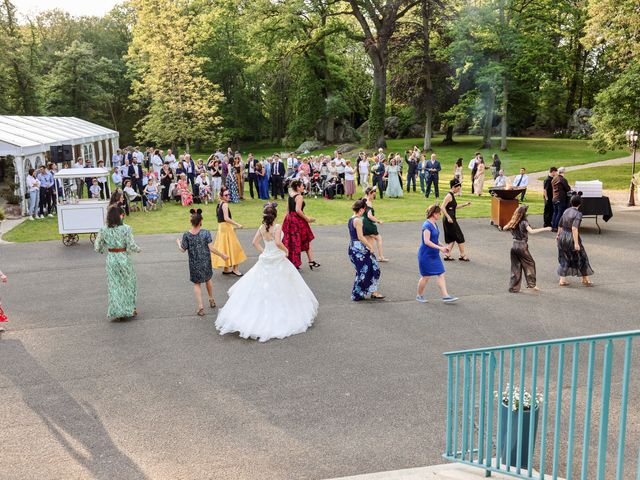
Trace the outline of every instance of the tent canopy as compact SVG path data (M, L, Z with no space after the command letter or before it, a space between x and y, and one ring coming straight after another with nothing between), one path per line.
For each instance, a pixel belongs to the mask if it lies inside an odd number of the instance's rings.
M0 115L0 156L12 155L21 156L49 151L51 146L67 144L74 145L79 145L107 139L115 138L119 136L118 132L74 117L46 117L24 116L8 116Z
M55 178L61 179L76 178L95 177L108 176L110 172L107 168L69 168L67 169L61 169L55 174Z

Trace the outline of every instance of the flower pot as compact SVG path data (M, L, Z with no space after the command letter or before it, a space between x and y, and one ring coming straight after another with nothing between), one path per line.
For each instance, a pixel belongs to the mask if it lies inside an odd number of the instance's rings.
M499 434L501 438L501 450L500 455L501 463L513 467L517 467L518 441L519 423L518 425L519 411L514 411L509 407L501 403L500 416L501 414L501 422ZM535 449L535 439L537 430L538 418L538 408L532 411L534 415L533 432L530 431L530 422L531 410L524 410L523 415L521 453L521 468L528 468L528 448L530 435L532 435ZM507 433L509 414L512 418L511 435L511 441L509 446L507 443Z

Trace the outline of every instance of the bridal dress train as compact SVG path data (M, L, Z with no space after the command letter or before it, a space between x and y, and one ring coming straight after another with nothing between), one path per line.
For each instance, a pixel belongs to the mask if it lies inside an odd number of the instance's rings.
M264 249L256 264L237 281L228 291L229 299L219 313L215 325L221 335L237 331L242 338L249 338L264 342L274 338L282 339L292 335L305 332L313 323L318 311L318 302L296 268L286 257L284 252L278 248L273 240L267 240L263 233Z

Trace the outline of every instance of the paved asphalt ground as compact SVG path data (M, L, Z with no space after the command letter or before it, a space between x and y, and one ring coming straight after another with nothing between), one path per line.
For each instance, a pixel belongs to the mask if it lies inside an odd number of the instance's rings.
M1 479L319 479L443 463L446 369L444 351L638 328L637 306L640 264L636 249L640 232L640 212L618 213L599 236L590 218L584 221L583 239L595 272L595 288L557 288L555 243L550 232L530 238L530 248L537 261L540 294L508 294L510 235L490 227L487 220L463 220L471 263L446 263L449 289L462 300L448 307L437 300L436 284L428 286L429 305L415 303L419 223L386 224L382 228L390 263L382 265L382 289L387 301L354 303L349 300L353 271L346 256L347 226L317 227L314 245L323 268L302 273L321 304L316 324L305 334L261 344L229 335L221 338L214 329L215 310L203 318L196 317L185 255L177 252L174 235L138 236L143 252L135 257L139 286L139 318L127 323L107 322L104 257L95 254L85 236L77 247L65 247L59 242L0 246L0 265L11 281L0 289L10 320L0 342L0 473ZM217 274L214 278L218 304L224 304L227 289L235 280ZM245 272L258 258L249 245L253 232L239 231L241 240L251 257L242 267Z

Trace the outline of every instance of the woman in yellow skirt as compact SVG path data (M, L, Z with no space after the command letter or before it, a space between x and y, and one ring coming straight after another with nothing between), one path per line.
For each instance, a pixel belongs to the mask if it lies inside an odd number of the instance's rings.
M247 258L235 233L235 228L243 229L242 225L232 219L228 204L230 196L229 190L223 186L220 192L220 201L217 206L217 210L218 230L214 244L214 248L229 257L225 260L216 255L212 255L212 264L214 268L223 268L223 274L233 274L240 277L242 274L238 269L238 265L246 260Z

